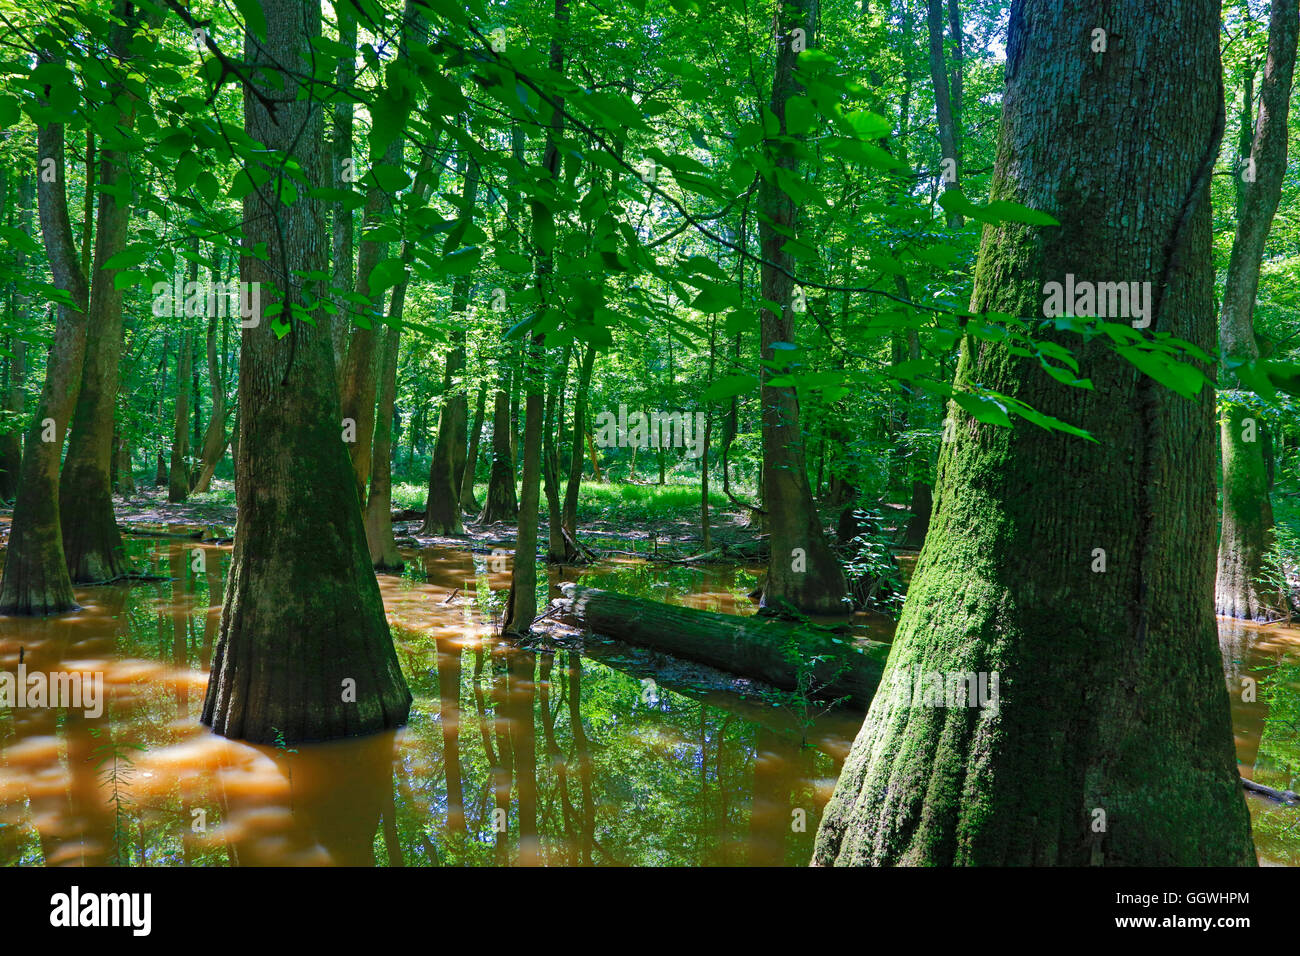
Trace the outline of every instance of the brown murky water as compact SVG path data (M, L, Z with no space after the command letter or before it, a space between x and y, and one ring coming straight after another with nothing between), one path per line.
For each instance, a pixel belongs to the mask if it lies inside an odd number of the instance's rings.
M344 865L741 865L806 864L820 814L861 720L856 712L810 713L795 701L624 645L589 643L584 653L558 648L512 649L492 633L509 580L508 566L487 555L443 550L407 552L407 572L381 578L385 602L415 701L410 724L397 733L330 744L264 748L218 738L198 724L230 548L174 539L129 541L137 565L173 580L79 591L83 613L37 622L0 618L0 670L16 671L21 651L26 670L101 672L104 680L104 712L94 717L72 708L0 709L0 864L53 865ZM1223 634L1229 684L1238 692L1243 675L1260 684L1254 702L1233 704L1241 771L1273 786L1295 786L1295 719L1300 718L1300 632L1274 629ZM587 583L717 611L750 613L754 574L742 569L653 568L628 558L586 571ZM1250 799L1263 862L1300 865L1300 810Z

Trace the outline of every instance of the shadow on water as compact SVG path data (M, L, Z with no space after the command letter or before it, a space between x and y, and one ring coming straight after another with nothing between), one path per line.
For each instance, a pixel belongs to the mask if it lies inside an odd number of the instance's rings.
M134 562L170 581L78 591L83 613L42 621L0 619L0 670L36 672L74 671L103 674L103 713L52 707L0 708L0 865L805 865L820 815L862 717L854 712L810 713L756 688L644 651L589 639L580 650L548 643L520 650L499 642L494 630L509 582L508 559L443 549L407 552L407 571L379 578L398 650L416 700L409 725L395 733L325 744L267 747L220 739L198 724L219 618L229 547L172 539L129 541ZM1300 785L1300 630L1220 625L1241 773L1280 790ZM564 578L709 610L750 614L754 569L649 566L634 559L615 559ZM1249 797L1261 862L1300 866L1300 809ZM539 582L541 606L560 576Z

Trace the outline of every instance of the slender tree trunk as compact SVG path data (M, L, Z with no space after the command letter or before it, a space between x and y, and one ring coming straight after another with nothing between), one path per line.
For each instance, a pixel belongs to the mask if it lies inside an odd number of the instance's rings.
M180 349L174 415L174 424L168 487L168 500L174 503L186 501L189 494L189 471L188 467L189 445L189 379L192 369L191 332L185 329L180 335Z
M1094 389L1065 387L1004 348L965 339L954 389L978 383L1091 432L1096 444L1020 421L1011 429L978 422L953 405L954 439L942 448L935 516L909 590L884 677L822 819L813 860L819 864L1010 865L1253 865L1249 817L1239 781L1213 608L1214 417L1210 389L1189 400L1163 389L1104 343L1061 333ZM1150 333L1168 332L1209 352L1214 344L1209 185L1223 130L1218 2L1201 0L1173 5L1124 0L1105 10L1053 0L1021 0L1012 6L1002 124L992 196L1050 212L1060 227L989 226L984 231L970 310L1018 314L1041 309L1044 283L1072 273L1092 281L1151 281ZM1001 683L982 707L969 706L964 680L960 700L905 690L934 680L997 673ZM1099 27L1112 39L1100 62L1081 41ZM1132 77L1141 72L1141 109L1134 110Z
M941 173L946 189L959 189L961 181L961 160L958 141L956 103L960 96L960 52L955 59L954 72L959 87L950 93L948 76L945 65L943 37L944 25L944 0L927 0L928 47L930 68L934 92L941 153ZM950 228L959 228L963 223L963 217L950 211L946 217ZM953 5L953 26L960 31L960 18ZM961 50L959 32L953 37L957 42L957 51Z
M502 625L503 633L520 637L529 633L537 611L536 580L537 571L536 544L538 527L544 388L539 380L544 346L542 336L532 333L527 336L523 381L525 392L525 431L521 498L510 589ZM553 302L551 285L554 271L554 211L544 203L533 201L532 245L537 249L535 275L539 301L543 310L559 307ZM559 139L563 129L563 100L557 97L546 136L541 173L544 182L556 180L560 169ZM560 77L564 75L564 52L562 36L569 22L568 0L554 0L554 32L550 45L550 69Z
M329 331L294 318L285 337L277 338L267 319L242 331L238 393L240 437L236 461L236 496L239 512L232 563L201 721L221 735L261 743L302 741L364 734L398 726L407 719L412 698L401 673L366 544L356 485L340 432L340 403ZM292 0L261 0L267 23L267 41L246 33L243 58L258 86L244 88L245 131L255 140L296 157L310 185L323 180L322 109L319 99L289 95L265 79L275 64L310 75L311 41L320 35L320 8ZM303 194L289 207L280 203L276 189L247 194L242 209L245 248L265 242L269 259L241 258L241 280L262 283L271 294L284 300L283 315L321 290L294 286L300 274L325 270L321 201ZM276 103L272 118L261 97Z
M518 505L514 463L511 446L510 395L510 372L508 366L504 366L500 372L499 385L494 394L492 453L487 494L483 511L479 518L479 524L488 524L499 521L515 521L518 515Z
M392 290L388 323L382 353L373 452L371 458L370 491L364 510L364 521L367 544L372 563L378 571L400 572L405 566L397 547L392 526L391 503L393 428L401 329L408 282L407 272L414 258L414 245L405 241L402 250L403 275ZM427 155L416 177L416 187L422 203L440 180L442 165L440 159L435 170L430 171L434 163Z
M116 457L116 463L114 483L117 492L124 497L131 497L138 493L133 471L133 458L130 440L123 430L116 441L114 453Z
M46 375L25 446L0 590L0 615L46 615L77 609L63 549L59 510L59 469L64 437L79 394L86 342L89 295L86 277L78 262L67 208L63 124L52 123L37 128L38 170L52 170L50 178L38 173L37 194L43 239L55 286L69 293L73 306L58 305L53 341L46 362ZM57 62L57 56L42 53L42 62Z
M543 485L548 511L548 534L547 563L562 564L568 551L564 538L561 513L562 509L559 488L559 458L556 435L562 430L564 417L562 396L566 387L568 366L572 350L571 346L566 346L559 368L550 375L551 383L548 389L544 410L543 441Z
M363 314L355 314L356 326L348 337L346 358L341 380L341 403L343 420L351 424L355 437L349 448L359 501L364 501L370 468L375 409L377 372L376 363L379 317L383 308L383 296L381 292ZM356 293L370 298L370 276L384 254L387 243L365 236L377 226L389 196L376 184L370 187L367 196L362 236L357 256ZM387 148L380 163L387 166L401 166L404 138L399 136Z
M1239 182L1239 220L1224 289L1219 329L1221 353L1230 362L1256 362L1260 355L1252 325L1264 248L1279 202L1287 164L1288 116L1300 26L1300 1L1274 0L1271 8L1268 49L1253 140L1247 165ZM1221 421L1222 473L1222 512L1215 599L1218 614L1258 621L1279 619L1287 615L1287 598L1262 581L1263 564L1274 540L1267 439L1263 417L1238 401L1231 405ZM1222 385L1239 384L1231 366L1223 376Z
M493 397L492 448L487 495L483 511L479 518L480 525L501 521L516 521L518 514L513 423L511 365L512 349L504 339L509 320L502 330L502 339L497 345L497 388ZM521 124L513 124L511 131L511 151L513 160L522 166L525 156L524 134ZM513 190L508 199L507 211L509 220L514 223L521 219L519 202Z
M473 420L471 425L465 466L462 470L460 486L460 507L464 513L477 513L480 507L475 498L475 482L485 408L487 388L482 385L478 390Z
M826 541L808 484L798 402L794 388L774 388L768 383L774 372L765 367L762 374L763 470L764 509L772 548L762 602L765 609L830 614L845 612L847 589L841 567ZM775 177L762 179L759 186L760 236L763 298L780 306L779 313L765 307L760 312L762 357L770 362L778 358L772 344L795 342L792 302L794 261L785 246L796 225L798 211L792 199L778 185ZM797 56L793 30L811 30L808 0L783 0L778 10L778 56L770 109L785 130L786 102L800 90L793 72ZM796 161L792 153L772 148L775 167L795 176Z
M91 271L95 224L96 160L96 143L94 129L88 126L85 132L84 175L85 187L83 194L83 206L81 248L81 267L84 274L91 278Z
M189 326L193 317L187 314L178 319L184 324L179 334L179 345L171 455L168 488L168 500L173 503L183 502L188 498L190 485L188 462L189 452L189 398L193 351ZM189 283L196 283L198 272L198 241L194 240L194 259L190 262Z
M569 467L561 515L562 528L566 534L565 563L581 560L582 554L574 545L577 541L577 509L581 486L584 454L583 441L587 431L586 423L591 381L596 353L595 344L588 344L580 369L574 403L574 415Z
M217 341L218 318L210 317L206 335L206 353L210 400L212 407L207 429L204 437L200 473L193 492L198 494L208 492L213 475L224 454L228 441L225 429L226 399L224 378L219 365ZM218 279L219 269L214 266L213 273L214 281Z
M400 314L404 304L406 281L402 280L393 291L391 311L396 317L385 331L381 362L378 408L374 434L374 449L371 459L370 492L365 509L365 529L368 548L372 563L377 571L400 572L405 566L397 547L392 529L391 508L391 476L392 428L400 337Z
M460 503L460 482L466 456L467 399L460 379L464 371L466 358L464 314L468 306L470 275L455 278L450 306L453 319L452 348L448 356L444 381L445 393L436 442L431 462L425 520L420 531L425 534L464 535ZM467 155L462 161L463 179L460 223L468 225L475 211L480 174L479 164Z

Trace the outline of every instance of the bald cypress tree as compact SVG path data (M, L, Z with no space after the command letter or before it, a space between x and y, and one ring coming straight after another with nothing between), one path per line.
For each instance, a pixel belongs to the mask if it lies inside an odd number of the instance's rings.
M266 243L267 258L241 257L241 281L262 283L263 299L281 300L288 330L278 337L268 316L242 331L238 396L241 434L235 458L238 522L232 563L202 720L220 734L261 743L321 739L372 732L404 723L412 698L400 670L367 546L351 460L342 438L340 397L330 328L301 320L304 311L318 308L326 289L301 277L325 271L322 203L307 194L286 206L278 189L254 190L243 199L244 250ZM291 0L262 0L268 29L265 41L248 32L243 56L252 77L243 90L247 134L273 152L258 154L273 182L285 154L293 155L310 183L320 185L325 157L322 144L323 115L320 96L286 97L282 91L298 82L290 74L311 76L311 41L320 35L320 7Z
M965 341L954 388L977 382L1090 431L1096 444L1055 431L979 423L952 406L953 440L941 452L934 518L915 572L883 681L825 812L813 855L815 864L1024 865L1245 865L1255 863L1246 804L1239 784L1214 614L1214 396L1208 387L1189 399L1163 388L1097 337L1084 344L1057 333L1074 351L1093 389L1063 387L1033 362L987 342ZM1072 273L1083 280L1151 282L1150 333L1169 332L1210 352L1216 339L1208 189L1223 130L1218 4L1211 0L1094 2L1025 0L1012 4L1003 114L992 196L1047 211L1061 227L986 226L977 267L971 310L1042 316L1044 285ZM986 674L993 706L929 706L938 698L904 691L950 674Z

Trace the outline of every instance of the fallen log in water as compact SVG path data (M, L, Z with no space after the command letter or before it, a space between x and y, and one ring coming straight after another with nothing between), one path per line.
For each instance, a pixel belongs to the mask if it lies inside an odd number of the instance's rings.
M565 582L559 586L564 597L559 601L561 612L575 624L605 636L656 649L737 674L758 679L790 692L804 689L812 698L830 699L847 697L860 707L868 706L878 686L890 645L856 639L819 627L760 617L742 617L676 606Z
M1242 777L1241 780L1244 787L1247 791L1253 792L1288 805L1295 805L1300 804L1300 795L1293 791L1287 790L1278 790Z

